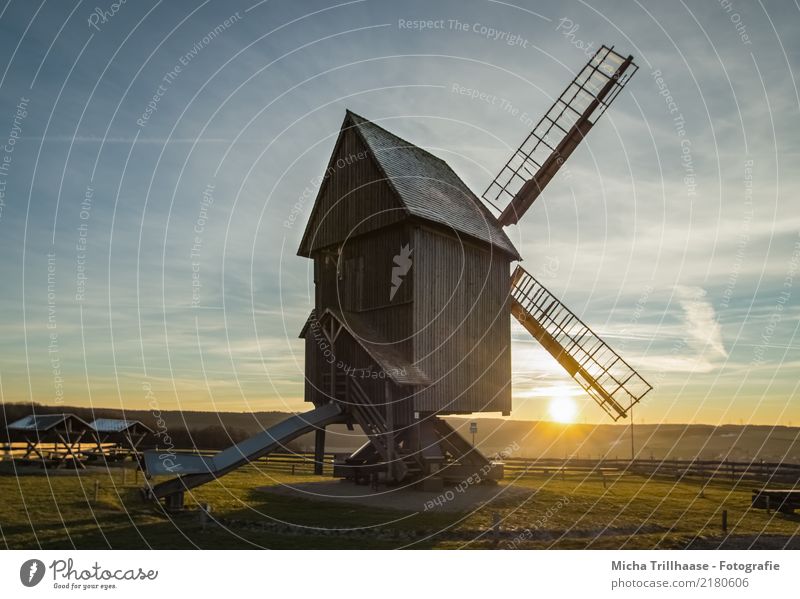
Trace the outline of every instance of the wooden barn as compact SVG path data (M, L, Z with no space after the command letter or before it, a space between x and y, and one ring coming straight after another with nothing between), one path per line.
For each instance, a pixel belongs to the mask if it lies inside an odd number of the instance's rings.
M511 387L509 276L511 263L521 257L492 214L443 160L349 111L345 117L297 254L314 260L315 307L301 333L306 345L305 400L319 406L334 399L351 406L355 420L368 430L376 413L397 442L395 450L412 454L416 447L438 454L425 439L435 440L446 425L434 416L491 412L507 415L511 409ZM392 461L392 447L383 458ZM318 446L324 442L324 434L318 434Z

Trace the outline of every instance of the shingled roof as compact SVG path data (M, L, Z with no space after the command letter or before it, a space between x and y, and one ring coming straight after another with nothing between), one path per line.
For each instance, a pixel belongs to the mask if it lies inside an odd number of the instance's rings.
M492 244L520 260L519 254L496 219L444 160L393 134L372 122L348 110L348 115L411 215L450 227L461 233Z
M370 121L348 110L343 128L353 127L357 132L409 215L452 229L458 233L491 244L519 261L521 257L497 220L445 161L399 137Z
M80 429L91 429L90 425L76 415L69 413L62 413L60 414L32 414L24 417L7 425L7 430L22 431L34 431L41 432L48 431L66 422L72 422L73 428Z
M323 323L328 316L337 320L348 332L355 342L359 344L375 362L380 369L380 377L384 376L401 385L429 385L431 382L427 375L417 366L409 361L389 342L359 314L354 312L346 312L330 307L325 309L318 320L316 310L312 311L300 334L301 339L305 337L310 327Z

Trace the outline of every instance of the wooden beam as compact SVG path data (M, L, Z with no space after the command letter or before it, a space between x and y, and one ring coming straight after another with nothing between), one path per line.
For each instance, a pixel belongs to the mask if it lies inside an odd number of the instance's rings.
M314 474L319 475L323 474L326 431L324 427L316 429L315 434L315 441L314 464Z
M391 478L397 478L398 468L396 467L397 453L395 452L394 409L392 402L392 395L389 380L384 380L384 405L386 417L386 426L387 430L386 434L387 460L389 463L389 474Z

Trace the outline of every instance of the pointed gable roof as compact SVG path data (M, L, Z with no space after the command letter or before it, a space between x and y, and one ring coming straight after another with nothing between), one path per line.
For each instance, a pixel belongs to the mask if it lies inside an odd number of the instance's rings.
M497 220L445 161L356 114L348 110L341 131L352 128L357 132L373 159L406 210L407 214L454 230L458 233L491 244L519 261L521 257ZM307 247L309 231L307 226L300 248L300 255L308 255ZM322 194L326 180L321 187L318 196Z
M59 414L31 414L7 425L8 430L21 431L27 431L46 432L64 423L71 422L74 430L92 429L90 425L82 419L74 414L68 413L61 413Z

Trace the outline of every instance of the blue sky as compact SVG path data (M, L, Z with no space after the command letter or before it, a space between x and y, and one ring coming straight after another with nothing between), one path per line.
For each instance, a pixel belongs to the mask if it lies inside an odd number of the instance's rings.
M11 1L0 4L0 163L7 161L0 215L0 380L3 400L141 408L149 404L144 385L150 385L161 409L302 410L303 357L298 333L311 307L309 262L295 254L311 204L301 196L322 173L347 107L445 159L475 192L480 192L586 59L586 51L606 42L634 56L641 70L511 235L533 272L656 386L636 415L647 422L800 422L797 390L799 369L800 225L797 202L799 15L798 6L782 2L622 3L614 2L263 2L127 2L112 15L111 2L88 3ZM514 418L546 419L549 398L573 396L584 420L602 422L605 414L581 395L546 353L514 326ZM455 92L464 87L502 99L494 104ZM283 223L299 201L300 221L288 229ZM199 282L198 307L192 307L193 280ZM414 21L432 21L434 28L415 28Z

